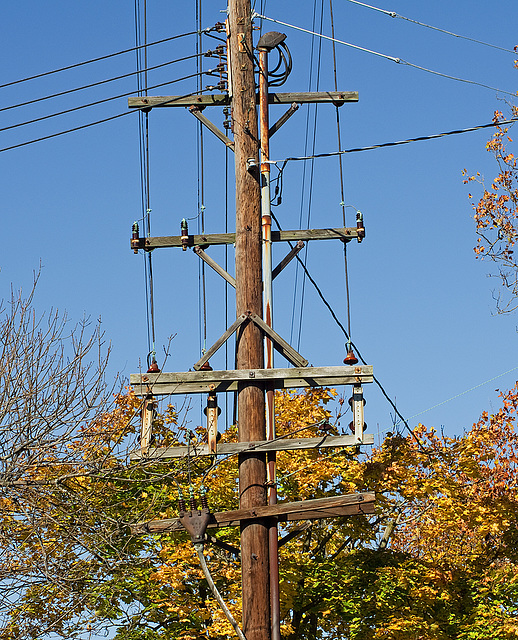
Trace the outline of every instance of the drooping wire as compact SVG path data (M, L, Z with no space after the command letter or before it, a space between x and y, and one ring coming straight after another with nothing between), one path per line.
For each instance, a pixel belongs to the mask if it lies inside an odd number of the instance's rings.
M139 149L140 185L141 183L141 203L142 219L145 227L147 220L147 182L146 178L147 174L146 161L144 123L144 112L139 109L138 120ZM142 56L140 20L140 0L135 0L134 9L136 46L136 66L137 92L139 96L144 95L142 84L142 67L145 67L141 60ZM146 318L148 353L152 351L151 325L149 305L149 280L146 255L143 251L143 266L144 270Z
M51 139L74 132L78 131L123 117L135 112L134 110L129 110L124 112L71 128L34 139L8 146L9 147L0 148L0 152L10 151L19 148L39 142ZM169 97L161 102L152 106L156 107L163 106L171 103L177 100L183 99L203 93L212 91L217 87L208 85L205 89L193 91L179 96ZM176 81L171 81L160 85L169 84ZM135 110L138 111L143 111L144 108Z
M345 281L346 303L347 325L347 331L350 337L351 335L350 295L347 252L347 243L343 241ZM332 45L333 61L333 74L335 91L338 91L337 74L336 43L334 42L335 32L334 27L333 0L329 0L331 31L333 39ZM342 156L338 156L340 188L341 200L340 204L342 211L342 219L343 227L346 227L346 214L345 195L343 169ZM336 115L337 141L339 150L341 147L341 137L340 114L339 107L335 105Z
M230 151L227 145L225 149L225 233L228 233L229 226L228 222L229 216L229 157ZM225 318L225 327L229 327L229 284L225 282L224 296ZM226 106L223 111L224 117L224 125L225 133L228 138L230 127L230 109ZM224 264L225 271L228 273L229 254L229 246L225 243ZM229 371L229 346L228 339L225 343L225 369ZM225 393L225 417L228 425L229 421L229 394ZM235 401L235 395L233 397Z
M109 102L124 97L133 95L134 91L129 91L117 95L73 107L57 112L12 125L0 128L0 132L12 129L42 121L58 116L63 115ZM197 74L189 74L189 75L164 82L148 87L148 89L152 89L172 84L196 77L199 75ZM146 70L138 72L144 74ZM133 71L131 75L135 75Z
M180 38L192 35L197 32L185 32L187 33L180 34L162 39L145 45L140 45L102 56L77 63L56 69L6 83L0 85L0 89L43 77L82 66L107 59L124 54L140 50L143 48L148 47L167 42ZM203 30L208 33L213 27Z
M302 280L300 306L300 310L297 342L297 349L300 349L305 295L306 275L304 271ZM307 211L306 228L310 228L314 172L315 166L312 162L310 165L310 171L308 195L308 204ZM321 60L322 50L322 40L318 40L318 50L316 66L316 79L315 86L317 92L320 85ZM317 129L318 104L315 104L313 113L312 138L312 148L314 153L316 147ZM320 9L320 31L322 31L324 15L324 0L321 0ZM309 245L307 242L304 249L304 264L307 264Z
M314 287L321 300L329 311L333 319L344 335L347 341L354 349L359 359L365 366L367 363L359 351L357 346L351 341L348 332L339 319L331 305L327 300L320 288L299 256L294 256L305 273L308 279ZM397 408L396 404L390 397L379 380L373 375L374 381L399 418L409 432L416 440L419 444L419 440L413 431L409 426L407 421ZM282 230L278 220L272 211L272 218L275 222L280 230ZM292 242L288 242L289 246L293 248Z
M198 220L198 233L203 235L205 232L205 191L204 168L204 139L203 124L197 121L197 198ZM198 264L199 274L199 303L200 325L200 339L201 353L204 354L206 350L207 332L206 278L205 269L205 262L201 259ZM195 5L195 19L197 28L201 24L202 16L201 0L196 0ZM202 61L199 56L196 60L196 70L198 74L198 88L201 88ZM201 52L202 45L201 34L197 34L196 39L196 53Z
M273 164L277 165L282 162L282 164L279 170L282 174L285 168L287 163L291 161L305 161L320 158L324 158L342 155L344 154L360 152L379 149L408 144L416 142L427 141L437 139L444 137L478 131L483 129L514 124L518 122L518 118L512 118L502 121L486 123L481 125L423 136L416 137L403 140L383 143L362 147L353 148L332 152L314 154L310 156L292 157L286 158L282 161L270 161Z
M0 108L0 112L9 110L33 104L79 91L95 87L115 81L133 76L136 71L132 71L127 73L116 76L89 84L76 87L52 94L47 95L27 101L7 106ZM162 68L166 66L194 58L197 54L192 54L156 65L150 68L140 66L136 73L140 74L145 73L147 74L147 71ZM141 50L137 48L136 53L138 59Z
M139 117L139 143L141 166L141 182L143 207L144 231L145 237L150 237L151 233L150 179L150 148L149 125L149 110L140 110ZM143 254L144 264L146 303L146 312L148 343L148 368L156 359L155 311L154 298L152 252L148 251ZM139 95L148 95L148 86L147 29L147 0L143 0L143 8L141 9L140 0L137 0L135 5L136 15L136 30L139 42L143 36L144 44L143 49L144 55L138 57L138 69L141 73L137 72Z
M516 93L503 90L483 83L454 76L440 72L412 63L401 58L388 55L356 45L306 29L275 19L255 13L252 17L256 18L260 18L298 30L320 38L330 40L343 45L390 60L399 64L415 68L422 71L445 78L482 87L494 91L515 97Z
M297 293L299 289L299 281L300 273L298 263L295 272L292 309L290 328L290 343L293 342L295 327L297 300ZM302 228L303 222L303 213L305 201L306 189L306 165L304 165L302 173L301 188L301 199L299 213L299 228ZM313 36L311 43L309 66L308 93L312 90L314 63L313 65L315 40ZM309 147L309 137L311 109L308 107L306 114L304 145L306 155ZM315 29L317 17L317 2L313 7L312 25ZM307 258L307 245L304 253Z
M355 0L346 0L352 3L366 7L382 13L389 16L389 17L402 19L418 25L455 37L496 49L514 54L516 53L514 50L502 47L473 38L454 33L450 31L427 24L404 16L400 15L395 12L386 10Z

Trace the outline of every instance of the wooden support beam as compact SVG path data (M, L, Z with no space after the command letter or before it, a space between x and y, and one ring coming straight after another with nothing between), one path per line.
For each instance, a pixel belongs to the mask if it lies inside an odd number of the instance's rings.
M363 236L359 235L356 227L349 228L335 228L300 230L272 231L272 242L339 239L347 242L355 238L361 240ZM212 245L222 245L235 244L235 233L227 233L223 234L215 234L193 235L189 235L188 246L193 247L199 245L203 246ZM139 238L139 244L138 248L149 250L160 248L167 248L182 247L181 236L164 236L162 237Z
M234 152L234 142L227 137L218 127L201 112L202 107L195 106L191 106L189 109L190 113L195 117L220 140L230 149Z
M212 514L207 528L217 528L233 526L238 526L243 522L268 517L275 517L280 522L320 519L374 513L375 494L371 492L364 492L288 503L279 503L275 505L259 506L249 509L243 509ZM185 530L179 519L164 519L135 524L131 526L131 530L134 535L140 535L152 533L163 533Z
M373 369L372 365L354 366L309 367L299 368L277 369L251 369L178 372L180 373L130 374L130 384L134 388L136 395L142 396L152 391L153 395L161 395L217 392L229 392L237 390L238 383L251 382L261 385L267 383L275 389L298 388L360 384L373 382Z
M199 246L195 246L194 251L201 259L217 273L223 278L234 288L236 287L236 282L234 277L233 277L222 267L213 259Z
M295 258L305 245L303 241L299 240L297 243L290 251L272 271L272 280L276 278L294 258Z
M225 332L205 353L198 362L193 365L193 368L197 371L211 358L228 339L243 323L249 319L248 315L242 313L237 319Z
M274 135L291 117L299 108L300 104L294 102L286 112L269 128L268 135L270 137Z
M250 319L261 328L261 329L272 341L275 349L282 355L292 364L296 367L306 367L310 363L304 358L288 343L259 317L255 314L251 314Z
M252 451L263 452L315 449L320 448L346 447L358 445L374 445L374 434L363 434L363 438L359 440L353 435L329 436L306 438L295 438L247 442L219 443L217 449L217 455L234 455L239 453ZM197 457L212 455L207 444L194 444L196 445L170 447L150 449L146 452L137 450L130 454L130 460L134 461L143 459L150 460L160 460L176 458Z
M176 96L152 96L128 97L128 108L177 107L188 107L195 105L204 107L211 106L225 106L231 104L228 94L206 94L208 95ZM359 96L357 91L336 92L310 92L288 93L268 93L269 104L316 103L331 103L337 106L341 106L347 102L358 102Z
M312 526L312 524L310 521L306 521L301 525L296 528L278 540L278 547L280 548Z

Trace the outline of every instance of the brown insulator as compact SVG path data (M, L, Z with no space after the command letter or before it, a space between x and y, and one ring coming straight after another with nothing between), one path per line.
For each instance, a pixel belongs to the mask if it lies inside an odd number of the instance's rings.
M181 237L180 235L182 250L186 251L189 245L189 240L188 225L187 221L184 217L181 222Z
M159 373L160 371L160 370L156 361L157 360L153 360L148 369L147 373Z
M213 369L210 365L209 361L207 361L200 367L199 371L212 371Z
M185 512L186 510L186 504L184 499L183 498L179 500L179 512Z
M132 228L132 232L131 247L134 251L135 254L137 254L140 247L139 228L138 222L134 222Z
M355 355L352 349L349 349L346 356L343 361L345 365L354 365L358 363L358 359Z

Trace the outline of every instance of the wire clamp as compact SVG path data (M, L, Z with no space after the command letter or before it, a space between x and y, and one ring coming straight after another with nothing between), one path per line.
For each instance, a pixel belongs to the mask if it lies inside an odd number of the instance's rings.
M192 510L188 512L180 512L179 519L184 528L190 535L191 539L194 544L201 543L202 545L205 541L205 534L207 527L211 520L211 514L209 508L203 508L200 510Z

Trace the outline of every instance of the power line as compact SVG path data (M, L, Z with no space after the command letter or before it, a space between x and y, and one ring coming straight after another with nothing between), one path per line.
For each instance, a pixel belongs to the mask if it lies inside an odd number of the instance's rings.
M344 335L348 343L352 345L358 357L364 365L368 364L361 354L358 348L351 340L347 331L337 316L333 308L326 298L318 285L309 272L306 266L297 254L296 259L304 271L308 279L314 287L318 295L330 313L333 319ZM373 375L374 381L399 418L409 432L416 440L420 444L417 437L409 426L407 421L397 408L396 404L390 397L379 380ZM281 227L277 218L272 212L271 214L280 231ZM291 242L287 243L293 248Z
M84 129L103 123L117 119L135 112L139 113L142 110L138 109L134 111L128 111L89 123L52 134L13 145L4 148L0 148L0 153L32 144ZM168 104L176 100L200 94L199 90L176 97L172 99L170 98L154 106L160 106L163 104ZM211 91L215 88L211 86L200 92Z
M391 56L350 43L302 28L282 21L267 17L254 12L253 17L263 19L292 28L299 31L313 35L350 47L390 60L399 64L406 65L431 74L457 81L478 86L511 96L516 97L516 93L503 90L497 88L483 83L450 75L427 68L410 62L398 57Z
M283 171L286 164L291 161L306 160L310 160L317 158L331 157L351 153L371 150L407 144L415 142L437 139L443 137L481 130L486 128L510 125L518 121L518 118L512 118L507 120L480 125L473 127L434 134L426 136L422 136L399 141L383 143L364 147L353 148L339 151L317 154L311 156L295 157L291 157L287 158L283 161L269 161L273 164L283 163L280 171Z
M81 105L57 112L36 118L31 120L0 128L0 132L31 124L58 116L62 115L108 102L120 98L129 96L134 94L134 90L89 103ZM195 73L186 76L148 87L148 89L153 89L193 78L199 75Z
M43 77L82 66L114 57L119 55L136 51L140 49L171 41L180 38L198 33L198 31L192 31L159 40L146 44L126 49L102 56L77 63L56 69L6 83L0 85L0 89L35 79ZM210 34L208 33L216 27L211 27L200 31L203 33Z
M125 78L133 76L137 73L139 74L144 73L150 70L154 70L160 68L179 62L191 59L199 55L206 55L204 54L192 54L194 55L187 56L153 66L136 72L134 71L124 74L103 80L71 89L37 98L24 102L0 108L0 111L4 111L32 104L53 98L58 97L82 90L90 88Z
M465 36L440 28L406 17L392 11L388 11L356 0L346 0L352 3L366 7L382 13L389 16L389 17L402 19L410 22L454 37L459 38L506 52L512 53L516 53L514 50L499 46L466 36Z

